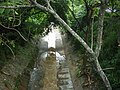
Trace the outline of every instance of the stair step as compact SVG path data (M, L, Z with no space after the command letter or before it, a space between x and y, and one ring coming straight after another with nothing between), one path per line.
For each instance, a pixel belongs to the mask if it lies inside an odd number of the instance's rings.
M74 86L64 85L63 86L59 86L60 88L60 90L74 90L73 87Z
M61 80L69 79L69 77L59 77L60 81Z
M69 84L68 81L64 81L63 80L59 81L59 83L60 87L62 85L68 85Z
M68 66L61 65L61 68L68 68Z
M66 77L70 78L70 74L68 73L66 74L58 74L58 77L61 78L68 78Z
M67 71L59 71L58 74L69 74L69 72Z
M60 62L60 68L58 70L58 75L57 73L58 77L58 84L60 88L60 90L74 90L73 87L73 85L71 79L69 68L67 64L65 63L67 62Z
M60 72L57 74L68 74L70 72Z
M64 72L69 72L69 68L63 68L59 71Z

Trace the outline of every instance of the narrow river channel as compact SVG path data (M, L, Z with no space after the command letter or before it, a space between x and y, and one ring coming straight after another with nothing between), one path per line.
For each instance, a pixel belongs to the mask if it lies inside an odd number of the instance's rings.
M51 31L48 33L49 34L40 39L39 50L38 60L34 67L33 71L31 73L30 81L28 86L29 88L29 90L74 90L73 88L73 84L71 78L70 72L68 66L68 64L66 62L66 57L64 51L64 46L62 40L61 34L59 28L60 27L55 27L51 26ZM40 64L42 62L42 68Z

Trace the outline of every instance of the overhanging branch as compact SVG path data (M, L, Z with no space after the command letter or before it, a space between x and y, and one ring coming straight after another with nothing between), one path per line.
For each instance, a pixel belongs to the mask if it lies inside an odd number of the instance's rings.
M94 51L88 45L64 20L61 19L61 17L54 11L50 4L49 4L49 7L48 8L43 6L36 2L36 1L32 1L35 4L36 7L38 7L39 9L49 12L51 14L63 25L63 27L65 27L85 48L91 54L94 56L95 56L95 54ZM49 2L48 3L49 3Z
M105 68L102 70L114 70L116 68L112 67L110 68Z
M17 5L15 6L0 6L0 8L8 9L12 9L23 8L28 8L35 7L35 5Z
M14 59L15 58L15 54L11 47L5 43L4 43L9 49L13 55Z
M18 30L14 28L10 28L5 26L0 23L1 26L7 29L12 30L17 32L23 40L27 41L27 40Z

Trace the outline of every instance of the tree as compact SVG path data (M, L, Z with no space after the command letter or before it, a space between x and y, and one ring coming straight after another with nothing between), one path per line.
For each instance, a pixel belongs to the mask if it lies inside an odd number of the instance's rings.
M103 26L104 16L106 5L106 1L108 0L105 0L105 3L103 0L99 0L101 1L99 11L99 25L98 30L97 43L95 51L90 47L89 46L83 39L83 38L78 35L63 19L56 13L50 4L50 1L46 0L45 1L47 5L48 6L45 6L41 4L39 4L36 0L32 1L34 0L29 0L33 5L35 7L39 8L39 9L47 12L53 15L54 17L55 18L63 25L65 29L69 31L84 47L87 51L88 52L91 54L92 61L95 65L96 70L100 76L104 83L107 89L108 90L112 90L111 86L107 77L103 71L99 63L98 59L101 48L102 42ZM16 6L18 7L14 6L8 6L10 7L1 6L1 8L11 8L26 7L24 6Z
M68 31L77 39L78 39L80 43L84 46L87 51L92 55L94 63L95 63L97 71L101 77L104 82L105 85L108 90L112 90L111 86L110 85L109 81L106 76L101 67L98 61L99 54L101 49L102 41L103 26L104 15L105 9L105 4L107 3L101 2L103 5L100 6L99 17L99 22L98 35L97 44L95 52L89 47L86 43L77 33L72 30L72 28L70 28L68 24L64 22L65 21L61 19L58 14L54 11L49 2L50 1L46 1L46 2L48 5L49 6L45 7L37 3L36 1L32 1L36 7L37 7L43 10L48 12L54 16Z

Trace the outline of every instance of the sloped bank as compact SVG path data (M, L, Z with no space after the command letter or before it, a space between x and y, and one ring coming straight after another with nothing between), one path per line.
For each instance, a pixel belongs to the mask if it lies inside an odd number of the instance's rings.
M70 40L69 42L66 34L63 35L62 36L62 37L64 48L65 53L66 57L66 61L70 70L70 73L73 84L74 90L84 90L82 86L82 82L81 77L80 79L77 75L78 63L77 61L81 61L78 59L80 59L78 54L74 52L73 48L74 50L73 46L74 47L72 43L71 42Z
M27 90L28 80L29 82L29 78L30 74L29 76L30 71L33 66L37 56L37 48L35 47L36 46L30 43L27 44L23 47L19 46L17 51L16 56L15 58L11 58L5 65L1 70L0 75L0 90Z

